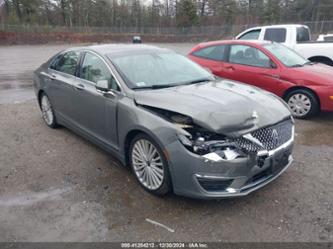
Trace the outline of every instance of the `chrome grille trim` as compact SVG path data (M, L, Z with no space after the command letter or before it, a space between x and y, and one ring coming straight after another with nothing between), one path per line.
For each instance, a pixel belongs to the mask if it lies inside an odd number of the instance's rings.
M294 125L291 119L288 119L272 126L271 126L257 130L240 138L238 138L234 141L239 148L243 149L248 152L261 152L266 151L270 152L279 150L279 148L285 147L286 144L290 144L294 138ZM261 143L254 143L253 140L257 140ZM247 139L250 137L255 139Z

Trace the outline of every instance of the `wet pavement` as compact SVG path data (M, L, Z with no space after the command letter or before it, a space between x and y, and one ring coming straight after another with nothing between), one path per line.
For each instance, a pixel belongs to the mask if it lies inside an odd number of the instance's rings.
M51 45L49 46L24 46L0 47L0 231L0 241L177 241L226 241L230 242L265 241L333 241L333 114L322 114L310 121L296 121L296 140L293 165L279 178L262 189L246 197L213 201L199 201L172 195L162 198L152 196L139 187L130 171L115 160L112 156L65 128L51 129L44 124L30 87L32 70L57 51L68 46ZM186 44L178 45L173 44L164 46L176 46L179 52L185 53L191 46Z

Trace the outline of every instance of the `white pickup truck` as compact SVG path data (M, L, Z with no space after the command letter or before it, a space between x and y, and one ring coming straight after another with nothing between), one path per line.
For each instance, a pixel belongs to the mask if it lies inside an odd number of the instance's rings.
M275 25L269 26L256 27L248 29L236 36L236 39L245 40L267 40L281 43L293 49L305 58L313 62L323 63L328 65L333 66L333 42L328 42L324 41L318 42L314 42L310 40L311 35L309 27L302 25Z

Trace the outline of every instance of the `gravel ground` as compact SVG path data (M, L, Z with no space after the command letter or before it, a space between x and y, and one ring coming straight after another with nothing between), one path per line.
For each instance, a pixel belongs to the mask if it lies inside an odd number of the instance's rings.
M326 241L333 241L333 114L322 114L318 117L309 121L297 121L296 126L295 162L282 176L262 189L246 197L216 201L200 201L170 195L164 198L154 197L140 188L127 168L121 165L110 155L65 128L52 130L43 124L37 105L29 88L32 70L57 51L68 46L24 46L0 47L0 62L5 61L0 68L0 228L0 241L177 241L225 241L229 242ZM192 44L165 44L165 46L174 47L180 52L185 53ZM169 230L150 223L147 219L161 223L170 228Z

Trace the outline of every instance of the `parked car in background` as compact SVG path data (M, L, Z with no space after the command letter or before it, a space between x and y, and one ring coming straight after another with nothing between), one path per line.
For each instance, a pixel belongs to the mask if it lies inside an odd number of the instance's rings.
M69 49L58 54L45 63L35 72L34 79L35 90L44 121L49 127L54 128L59 124L68 127L116 156L122 163L130 166L139 184L147 191L157 195L163 195L173 190L177 194L200 198L216 198L245 195L267 184L276 178L291 164L294 135L294 122L288 109L282 101L274 95L247 85L217 78L189 59L172 51L151 46L137 45L102 45Z
M252 41L232 40L230 41L218 41L199 44L190 51L189 57L202 66L209 69L217 76L242 82L267 90L283 98L289 106L294 116L298 118L307 118L317 114L319 110L328 111L333 111L333 68L326 65L313 63L307 60L286 46L274 42L266 41Z
M141 44L142 42L141 36L133 36L132 43L135 44Z
M322 41L333 42L333 34L322 34L318 37L317 41L321 41L322 43Z
M272 26L268 26L256 27L248 29L236 36L236 40L266 40L281 43L291 48L296 51L305 58L313 62L317 62L333 66L333 42L311 42L311 35L309 27L302 25L274 25Z

